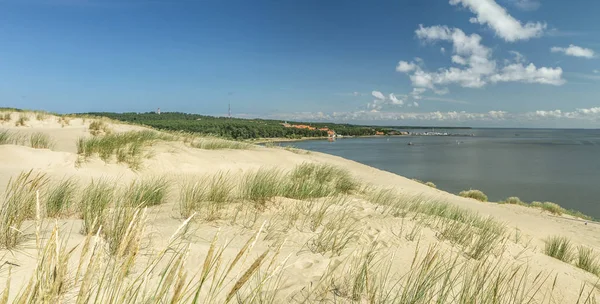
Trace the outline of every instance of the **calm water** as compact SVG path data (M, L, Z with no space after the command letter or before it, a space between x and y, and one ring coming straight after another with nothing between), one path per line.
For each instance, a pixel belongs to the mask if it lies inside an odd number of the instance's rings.
M441 189L455 193L471 188L483 190L493 202L511 196L517 196L526 201L553 201L568 209L575 209L600 219L600 130L477 129L447 131L454 133L474 133L475 137L438 137L432 136L406 137L356 138L339 139L334 142L319 140L290 143L299 148L336 155L407 177L433 182Z

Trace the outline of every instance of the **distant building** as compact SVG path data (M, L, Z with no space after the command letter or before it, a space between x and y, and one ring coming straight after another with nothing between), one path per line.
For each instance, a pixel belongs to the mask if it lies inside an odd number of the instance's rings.
M161 111L159 107L156 112L159 116L161 113Z

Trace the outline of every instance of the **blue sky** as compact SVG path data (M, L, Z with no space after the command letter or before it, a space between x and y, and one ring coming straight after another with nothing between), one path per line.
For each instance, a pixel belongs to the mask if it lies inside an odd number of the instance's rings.
M223 115L231 101L234 115L244 117L345 121L359 123L493 126L600 127L600 23L596 21L600 10L600 0L416 0L394 1L252 0L0 0L0 105L60 112L115 111L150 111L159 107L163 110Z

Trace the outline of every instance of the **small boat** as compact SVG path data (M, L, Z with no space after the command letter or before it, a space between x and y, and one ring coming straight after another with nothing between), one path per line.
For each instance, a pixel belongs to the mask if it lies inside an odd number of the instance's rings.
M414 144L411 142L408 143L409 146Z

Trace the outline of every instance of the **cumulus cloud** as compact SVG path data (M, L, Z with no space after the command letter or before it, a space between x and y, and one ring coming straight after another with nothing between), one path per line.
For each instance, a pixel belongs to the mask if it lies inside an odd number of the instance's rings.
M593 73L596 74L600 73L600 71L595 69L594 71L593 69Z
M493 0L449 0L450 5L461 5L469 10L477 16L470 19L471 22L486 25L495 31L496 35L509 42L514 42L520 40L527 40L532 38L541 36L546 28L546 24L538 22L528 22L524 25L518 20L513 17L501 6Z
M392 106L399 107L403 106L405 102L402 96L392 93L391 92L387 98L382 92L378 91L372 91L372 95L375 99L367 105L367 108L374 112L382 110L386 106Z
M392 93L389 94L389 99L392 104L397 105L403 105L404 103L404 101L400 99L399 99Z
M400 61L397 66L396 69L396 71L405 73L413 71L418 67L416 64L411 62L411 63L404 61Z
M460 29L443 26L435 26L425 27L419 24L419 28L415 32L418 38L427 43L434 43L438 41L446 41L452 44L452 62L461 67L442 68L435 72L424 71L421 66L413 62L400 61L397 70L408 74L414 88L431 89L437 94L444 94L448 92L447 85L455 84L468 88L480 88L491 82L517 82L561 85L565 82L562 76L562 68L536 67L532 64L526 64L526 58L521 54L515 51L510 52L515 58L513 63L507 61L505 66L498 70L497 63L492 57L492 51L481 43L482 37L476 34L467 35Z
M372 96L379 100L385 100L386 98L382 92L378 91L372 91Z
M565 55L577 57L581 57L590 59L595 57L595 53L592 49L580 47L572 44L570 44L569 47L565 48L561 47L552 47L550 51L554 53L558 52L566 54Z
M565 83L565 81L562 77L563 72L561 68L548 68L544 67L538 68L532 63L526 66L521 63L517 63L506 66L497 74L491 76L490 79L493 82L519 82L532 83L547 84L559 86Z
M445 54L446 50L444 47L441 47L440 50L442 54Z

